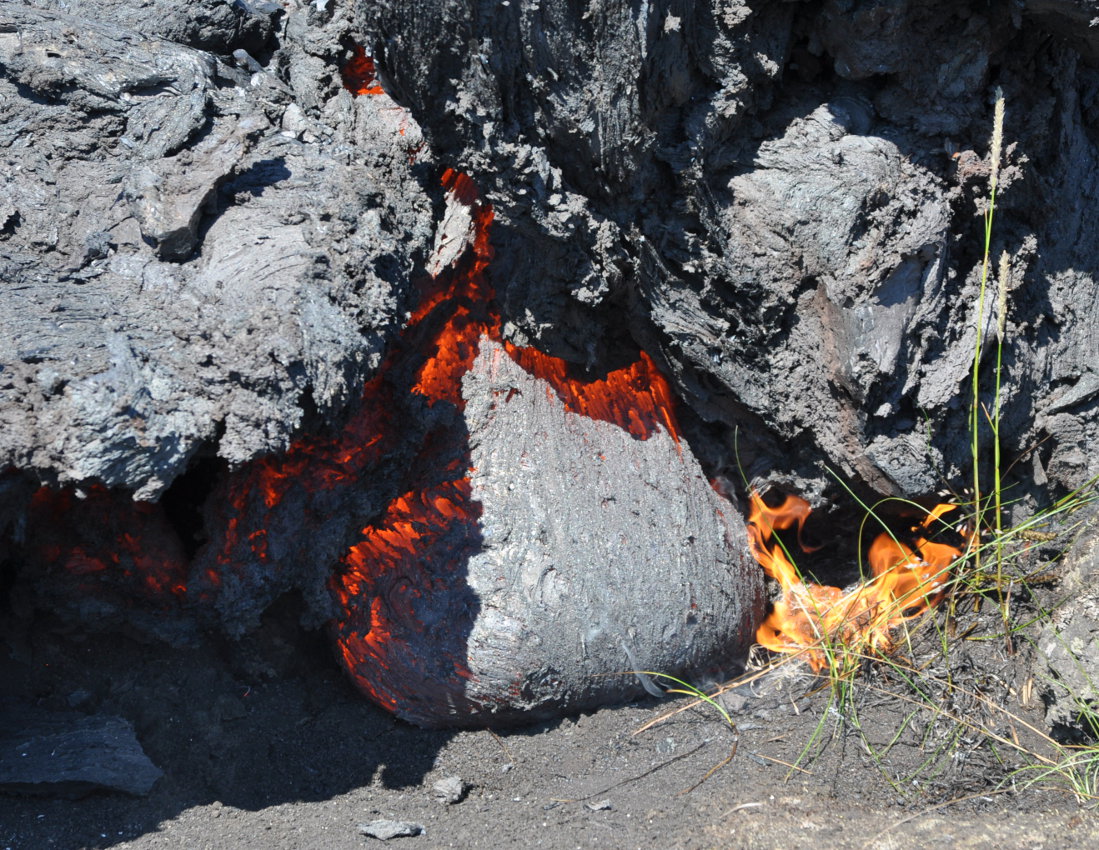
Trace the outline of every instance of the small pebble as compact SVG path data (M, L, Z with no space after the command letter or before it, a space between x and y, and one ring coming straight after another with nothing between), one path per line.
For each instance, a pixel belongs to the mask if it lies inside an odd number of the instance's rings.
M604 811L611 810L613 807L611 802L608 798L597 802L587 803L586 806L590 811Z
M433 789L437 798L448 805L457 804L463 800L470 786L458 776L451 776L437 782L433 785Z
M368 823L358 824L358 832L363 835L385 841L398 837L411 837L421 835L424 830L423 825L418 823L388 820L378 820Z

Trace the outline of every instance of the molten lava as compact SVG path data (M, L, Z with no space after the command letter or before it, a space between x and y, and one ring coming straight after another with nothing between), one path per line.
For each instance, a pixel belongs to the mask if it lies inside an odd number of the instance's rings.
M378 83L375 64L372 57L368 56L362 46L356 46L352 58L341 68L341 75L344 87L356 95L377 95L385 93L383 87Z
M372 671L431 667L431 680L452 685L471 676L464 657L424 658L413 653L412 645L425 645L420 636L448 624L431 615L431 594L442 599L462 582L464 562L478 550L480 507L471 493L469 447L465 440L454 441L453 430L430 434L422 453L430 461L420 464L428 477L392 501L384 515L361 530L361 539L350 548L329 585L341 611L331 624L340 657L360 688L392 710L409 697L382 684ZM494 215L469 177L449 169L442 177L451 202L469 207L473 224L472 243L456 265L426 283L421 301L383 373L400 374L413 364L411 392L429 408L444 404L459 412L463 410L462 377L470 371L483 339L501 342L500 320L492 305L494 294L485 274L493 255L488 233ZM677 438L671 387L644 353L636 363L594 379L574 374L566 362L537 351L504 343L508 355L528 372L544 380L570 411L615 423L639 439L647 439L661 427ZM470 617L477 603L470 599Z
M30 517L37 560L77 596L94 597L104 585L134 603L169 604L220 612L226 629L240 632L280 594L299 589L316 612L331 597L329 626L340 658L360 688L386 707L395 708L410 696L377 683L373 670L416 669L426 680L459 685L471 676L463 650L453 657L423 658L410 638L445 626L446 604L433 609L431 599L452 599L464 580L464 564L479 548L481 507L473 496L462 384L485 339L503 345L509 357L540 380L574 413L616 424L641 441L663 430L679 441L671 389L651 359L642 352L634 363L592 378L559 359L505 342L486 273L493 254L488 236L494 213L469 176L448 169L441 179L450 205L460 205L470 224L468 243L447 255L453 262L422 282L419 303L376 376L366 383L360 401L340 432L297 439L284 453L256 459L224 475L204 507L207 540L190 561L161 506L133 502L128 496L93 488L86 499L43 488L35 498ZM360 47L341 73L346 87L360 95L381 94L372 61ZM352 538L346 525L356 515L358 529ZM476 612L476 599L469 600L470 617Z
M97 484L80 493L72 490L56 491L42 486L33 496L28 514L28 538L35 559L46 566L53 592L62 592L74 600L119 597L138 600L159 609L171 608L186 596L188 564L176 534L166 521L158 505L132 501L129 494L113 492Z
M674 416L674 400L668 383L647 354L642 351L638 361L626 367L610 372L601 380L569 375L575 370L561 359L552 357L532 348L519 348L505 341L505 348L513 360L529 373L547 382L554 390L567 410L591 418L615 423L639 439L647 439L661 427L678 442L678 428Z
M893 630L937 604L944 594L951 565L963 553L961 548L931 539L935 533L948 527L942 518L958 506L941 503L910 529L904 540L887 532L877 536L868 552L871 577L847 594L838 588L806 582L794 564L788 548L780 541L774 532L795 529L800 548L802 529L811 509L806 501L789 494L777 507L768 506L757 492L752 493L749 520L749 542L753 553L767 574L779 583L782 595L757 633L757 641L766 648L779 653L803 653L816 672L825 666L827 658L825 647L840 645L857 654L887 652L894 647Z

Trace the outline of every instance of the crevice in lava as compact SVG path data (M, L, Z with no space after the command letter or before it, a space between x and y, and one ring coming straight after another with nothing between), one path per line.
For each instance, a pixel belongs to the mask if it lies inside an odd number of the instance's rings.
M337 671L337 666L331 652L323 629L302 626L309 619L308 604L299 591L294 590L277 597L261 615L258 626L236 641L222 643L222 655L226 663L242 680L252 682L271 681L304 676L318 669Z
M167 520L175 530L188 562L192 560L206 539L203 518L203 510L219 481L228 473L228 466L224 461L212 456L194 458L185 472L171 484L161 497L159 503Z
M339 69L343 85L356 96L367 95L380 95L386 93L378 78L378 72L373 57L369 56L363 46L355 44L350 46L351 58Z
M188 560L178 536L159 504L133 501L130 493L93 485L56 490L42 486L32 496L27 512L25 544L21 552L26 580L34 587L38 605L61 615L68 622L98 629L110 629L163 639L183 644L194 636L194 626L185 612L188 593Z
M421 297L402 334L340 429L301 435L284 453L261 457L230 471L218 459L200 459L170 487L159 504L134 502L129 494L94 485L63 490L40 488L30 502L26 554L29 573L45 605L78 622L126 629L177 643L188 639L199 622L242 640L287 610L307 628L326 626L344 666L358 687L382 705L424 722L437 722L441 704L467 719L497 706L467 704L467 640L481 606L467 580L468 559L482 550L481 505L473 494L470 434L464 416L463 382L485 341L497 346L495 356L512 360L572 413L613 424L640 441L662 431L680 441L674 398L667 380L644 352L602 371L583 371L566 361L505 341L488 271L493 253L489 235L494 212L467 175L448 169L441 177L446 200L436 252L440 268L420 282ZM372 63L360 48L342 71L345 85L356 94L381 94ZM434 704L420 711L417 700Z

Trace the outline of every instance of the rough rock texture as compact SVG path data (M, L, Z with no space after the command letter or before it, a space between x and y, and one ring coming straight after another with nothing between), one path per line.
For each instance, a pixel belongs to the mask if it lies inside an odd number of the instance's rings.
M367 483L352 495L305 499L289 460L261 457L347 421L365 379L376 373L420 297L413 283L458 259L452 235L472 227L459 206L444 211L439 177L448 166L469 171L494 209L492 278L504 340L537 347L596 373L641 346L669 370L685 403L686 437L712 474L785 482L820 504L839 492L825 466L865 493L924 496L965 487L969 374L979 327L988 342L1001 319L1006 326L1001 441L1019 515L1099 474L1098 323L1099 136L1099 3L1089 0L818 0L814 2L626 0L372 0L360 2L0 1L0 466L21 472L0 482L3 498L26 503L36 483L114 488L108 500L164 498L166 531L187 530L180 556L230 634L246 632L276 597L299 591L314 619L328 617L327 572L351 525L376 518L445 416L424 404L386 397L369 416L394 417L399 438L353 469ZM1009 253L1006 314L978 289L993 93L999 86L1009 104L993 254ZM368 46L387 94L353 97L339 77L357 42ZM276 508L251 472L266 463L290 483ZM235 523L258 505L272 513L272 549L257 526L242 538ZM22 505L0 505L0 529L26 543ZM197 485L168 489L210 456L226 460ZM991 406L993 348L984 347L982 402ZM306 509L322 531L294 536ZM52 530L42 540L82 556ZM136 547L118 560L134 565L149 554Z
M37 707L18 703L0 706L0 789L10 792L79 796L96 791L119 791L136 795L148 794L163 772L151 762L136 739L132 725L121 717L89 716L74 712L45 711Z
M995 250L1012 254L1003 438L1027 490L1070 487L1099 471L1084 447L1094 436L1094 247L1085 237L1096 223L1095 72L1095 2L1038 0L1015 4L935 2L712 3L454 3L443 0L333 4L99 2L80 6L6 3L0 43L0 86L5 86L0 251L5 277L2 461L60 482L98 480L155 498L200 450L237 462L284 445L314 409L334 417L374 367L408 304L408 283L431 241L431 181L408 158L471 169L496 209L494 273L508 337L592 366L614 353L625 336L662 353L694 411L722 428L752 423L743 458L755 476L769 471L819 496L826 483L820 460L876 492L922 495L958 478L965 459L966 382L977 327L979 231L993 88L1001 85L1009 107ZM388 90L426 129L425 150L415 122L384 96L351 98L335 73L353 36L369 44ZM993 328L996 300L989 298L981 322Z
M1093 518L1065 559L1065 577L1060 590L1064 600L1053 612L1050 622L1043 628L1038 641L1041 662L1035 668L1048 719L1055 732L1072 737L1081 733L1090 738L1099 733L1096 717L1099 707L1099 523Z
M463 383L472 459L472 495L481 505L482 550L469 560L469 583L482 608L469 636L470 679L466 696L485 703L507 687L518 687L520 697L507 708L517 716L546 713L556 705L595 705L642 693L639 678L626 676L628 684L605 674L618 670L657 671L674 675L710 672L745 656L763 609L762 575L749 551L744 527L733 506L713 491L692 453L663 429L642 441L615 425L568 412L547 384L526 374L499 346L485 344Z
M387 338L400 326L409 293L409 277L431 243L431 200L411 171L410 153L420 141L415 125L386 99L354 98L339 82L347 9L322 14L311 4L292 4L289 14L271 3L102 3L0 3L0 272L5 280L0 326L0 466L13 465L59 483L95 480L155 499L202 449L235 463L284 446L310 413L336 414L378 364Z
M550 384L525 372L498 344L482 338L478 356L462 382L468 440L469 496L455 511L444 510L423 537L432 541L394 568L379 569L358 582L356 611L336 629L342 645L362 653L350 670L363 689L405 718L422 725L501 725L551 716L643 695L642 678L624 671L656 671L672 675L720 675L746 654L763 608L762 574L748 552L743 522L710 486L692 454L663 428L640 440L618 425L568 411ZM357 643L347 636L366 632L366 639Z
M987 188L992 89L1003 87L1008 114L994 254L1011 253L1003 439L1030 491L1075 486L1099 471L1099 462L1082 451L1096 428L1092 386L1097 255L1088 234L1097 225L1096 71L1079 60L1099 44L1095 29L1079 23L1099 15L1095 2L964 3L831 0L822 3L550 2L475 3L361 2L358 17L400 101L410 106L437 154L472 170L497 208L497 267L509 332L583 364L626 327L649 348L662 350L693 408L712 422L762 422L746 440L749 469L818 493L828 482L819 461L877 492L920 496L957 480L965 462L966 387L978 321L994 327L995 297L977 317L981 208Z

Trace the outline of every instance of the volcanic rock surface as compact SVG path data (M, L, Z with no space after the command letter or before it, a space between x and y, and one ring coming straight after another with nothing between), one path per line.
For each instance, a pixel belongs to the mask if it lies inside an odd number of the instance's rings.
M354 494L307 498L291 483L269 529L236 530L269 496L253 487L260 464L290 479L281 451L348 423L424 297L417 283L460 259L461 207L444 207L443 170L467 171L494 212L491 280L501 343L535 347L596 376L641 348L666 370L683 401L682 456L671 457L667 438L633 447L644 489L655 465L682 478L656 482L673 502L697 454L709 475L781 482L820 506L838 498L830 468L863 494L929 497L944 486L965 498L970 377L978 327L987 343L1004 326L1001 441L1016 518L1099 475L1099 378L1097 374L1099 175L1098 5L1090 0L714 2L372 0L361 2L0 1L0 469L0 527L16 553L6 571L24 586L22 554L42 543L73 553L111 526L88 527L66 543L50 533L28 540L38 484L72 486L65 499L158 500L169 516L154 523L182 539L165 545L189 582L164 585L184 609L204 594L213 625L239 637L280 594L300 592L313 625L333 617L328 574L351 532L380 517L447 414L421 401L378 396L374 410L399 419L379 467L354 466L365 482ZM1008 103L992 254L1008 253L1007 298L980 297L981 213L987 206L992 98L999 87ZM657 555L636 575L608 556L596 559L606 581L631 578L631 606L664 590L680 601L690 569L669 558L686 533L629 542ZM738 556L717 553L714 497L695 492L697 543L720 572ZM339 75L361 44L371 53L382 93L353 94ZM618 671L638 611L606 621L602 659ZM592 523L589 512L571 518L555 543L576 564ZM513 588L538 588L521 570L549 565L550 553L531 544ZM128 580L141 581L145 548L114 553ZM985 345L979 402L991 410L994 345ZM562 446L558 477L583 453L575 434L545 443ZM556 655L581 633L557 635L550 616L537 632ZM753 609L757 583L739 585L731 621ZM599 601L577 577L577 610L598 617ZM482 481L483 505L521 498ZM666 618L648 637L682 635L683 621ZM517 590L506 602L536 620L531 597ZM982 427L977 447L988 459L992 432ZM486 659L506 645L477 637ZM639 667L664 659L635 649ZM484 550L485 568L507 546ZM501 539L490 521L482 542ZM637 507L655 519L656 501Z
M147 794L163 772L151 762L138 743L132 724L120 717L82 715L76 712L52 712L28 704L5 704L0 707L0 789L20 793L55 794L77 797L96 791L111 790L137 795Z
M56 483L95 481L156 499L201 449L235 463L284 447L310 414L339 412L376 366L407 305L409 274L430 245L433 203L413 175L408 153L419 143L417 128L396 110L344 90L339 77L346 8L337 22L304 3L289 18L274 3L192 3L0 3L0 91L3 103L0 170L0 364L0 465L29 470ZM278 58L272 57L276 25L281 33Z
M1053 611L1039 638L1039 648L1045 661L1038 669L1040 687L1047 710L1047 717L1057 733L1072 739L1082 735L1084 739L1099 733L1095 719L1099 704L1099 617L1099 526L1093 518L1067 557L1062 593L1065 602Z
M661 349L693 410L724 425L757 420L764 427L742 440L742 457L751 474L786 480L817 499L829 483L820 461L881 494L927 495L958 478L968 459L965 391L980 323L987 339L997 320L997 298L987 298L978 317L978 285L993 89L1002 87L1008 114L993 253L1011 256L1001 438L1011 449L1016 495L1079 485L1099 472L1099 460L1085 449L1097 429L1093 372L1098 256L1090 234L1099 222L1099 170L1096 166L1096 69L1083 60L1099 46L1095 2L858 2L778 3L602 2L576 5L520 0L511 3L383 0L358 4L358 19L400 100L412 110L437 154L470 170L496 208L496 268L508 335L582 363L597 356L624 322L647 347Z
M719 680L746 654L763 607L762 577L748 550L743 524L731 505L712 490L690 450L664 427L640 439L619 425L569 411L551 384L526 372L499 344L482 337L479 353L462 381L470 469L467 498L446 503L444 494L422 500L446 505L422 550L357 582L350 617L342 618L336 632L348 655L358 653L350 672L366 691L405 718L423 725L479 725L521 722L643 695L642 678L632 671L703 675Z

